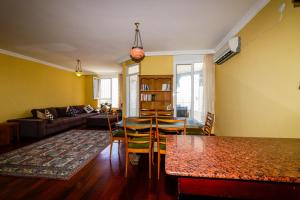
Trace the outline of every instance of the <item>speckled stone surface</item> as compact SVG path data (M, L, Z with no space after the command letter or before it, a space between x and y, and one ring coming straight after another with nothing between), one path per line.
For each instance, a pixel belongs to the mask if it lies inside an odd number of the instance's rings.
M300 139L286 139L264 138L219 137L195 136L183 135L181 136L168 136L167 140L166 157L165 165L167 174L171 175L192 177L213 178L232 179L258 181L287 182L294 183L300 183Z

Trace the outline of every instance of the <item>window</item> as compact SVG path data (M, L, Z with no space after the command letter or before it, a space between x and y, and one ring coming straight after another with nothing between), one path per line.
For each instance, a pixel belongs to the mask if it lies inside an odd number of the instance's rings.
M202 63L195 63L191 64L177 64L176 67L176 117L185 117L196 120L201 121L201 116L203 100L203 84L202 67Z
M98 104L107 103L111 103L112 105L112 107L118 108L119 106L119 81L117 77L113 77L111 78L100 78L99 81L99 99Z
M139 104L138 99L138 92L139 84L138 82L139 66L140 65L136 64L128 67L126 81L126 93L127 111L127 116L138 116L138 108Z

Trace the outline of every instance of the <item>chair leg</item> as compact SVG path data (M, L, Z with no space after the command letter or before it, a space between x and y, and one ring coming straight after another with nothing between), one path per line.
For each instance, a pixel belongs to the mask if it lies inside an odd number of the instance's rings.
M111 158L112 152L113 140L111 140L110 149L110 160Z
M154 147L152 147L152 157L151 155L152 159L152 165L154 165Z
M128 167L128 161L129 157L128 152L126 149L125 162L125 177L127 177Z
M153 153L149 152L149 179L151 179L151 171L152 163L152 159L151 156L152 158L151 154Z
M160 177L160 155L159 150L157 154L158 156L158 161L157 165L158 173L158 181Z

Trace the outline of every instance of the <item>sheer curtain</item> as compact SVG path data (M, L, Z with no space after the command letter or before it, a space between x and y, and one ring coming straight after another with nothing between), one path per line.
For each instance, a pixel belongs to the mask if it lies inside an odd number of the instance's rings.
M203 62L203 103L202 114L201 118L204 123L206 118L207 112L210 112L214 114L215 110L215 65L213 61L213 55L209 54L208 55L204 55Z

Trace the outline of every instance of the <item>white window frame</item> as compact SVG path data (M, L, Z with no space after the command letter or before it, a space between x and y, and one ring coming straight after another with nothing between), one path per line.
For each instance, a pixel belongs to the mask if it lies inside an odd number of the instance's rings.
M102 102L100 101L107 100L111 103L112 103L112 95L113 97L112 92L113 92L112 89L112 79L114 78L118 78L118 81L120 81L118 75L119 74L115 74L113 75L104 75L97 77L98 81L98 91L99 89L98 96L98 107L100 107L101 103ZM101 99L101 94L100 90L101 86L101 79L110 79L110 91L111 97L108 99ZM118 90L118 102L119 100L119 96L121 95ZM118 88L120 84L118 82ZM118 108L119 106L120 101L118 104Z
M99 81L99 101L108 101L110 104L112 101L112 78L100 78ZM101 84L101 80L109 80L110 84L110 98L102 98L101 95L101 90L100 92Z

